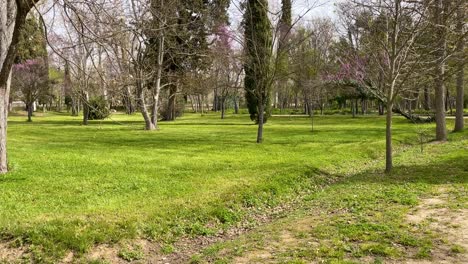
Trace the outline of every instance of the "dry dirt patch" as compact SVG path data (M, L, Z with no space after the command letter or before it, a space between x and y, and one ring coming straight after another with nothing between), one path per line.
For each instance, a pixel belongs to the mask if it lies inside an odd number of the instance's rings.
M468 263L468 209L464 208L460 209L453 209L449 208L447 201L449 197L446 189L439 190L440 195L433 197L422 199L420 203L407 217L408 222L415 224L422 224L427 223L430 230L436 234L440 238L439 242L435 244L431 254L433 260L412 260L405 262L410 264L437 263Z

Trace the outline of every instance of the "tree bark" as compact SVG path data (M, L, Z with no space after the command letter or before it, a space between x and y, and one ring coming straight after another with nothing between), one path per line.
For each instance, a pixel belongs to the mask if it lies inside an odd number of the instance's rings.
M391 172L393 165L392 144L392 116L393 112L392 111L393 107L393 103L389 99L387 103L386 124L386 173Z
M27 14L31 8L38 0L23 1L7 0L2 0L0 3L0 173L2 174L8 172L7 159L7 123L9 96L10 92L11 70L16 52L17 44L19 40L19 33L25 22Z
M235 114L239 114L239 105L238 98L236 95L234 98L234 112Z
M260 100L259 99L258 114L258 124L257 139L257 143L262 143L263 141L263 136L264 118L264 106L262 101Z
M28 106L27 107L28 120L26 121L31 122L32 122L32 116L34 108L33 103L34 102L29 102Z
M445 16L444 8L444 4L442 0L437 0L436 3L435 18L437 26L437 32L436 36L438 41L436 49L436 53L437 59L435 70L435 94L436 126L436 141L446 141L447 139L446 119L445 106L445 88L444 81L445 67L446 45L446 35L443 16Z
M89 93L85 91L82 91L82 95L83 113L83 125L88 125L90 109L89 104Z
M221 99L221 119L224 119L225 117L225 104L226 98L224 95Z
M463 55L464 48L465 38L461 38L457 44L457 55L459 59L457 67L456 93L456 109L455 126L454 131L456 132L463 131L464 127L464 114L463 116L464 108L464 66L463 62L464 58L464 53ZM464 24L465 12L463 5L458 8L457 15L457 32L459 36L463 36L463 28Z
M0 173L4 173L8 172L7 149L7 125L8 109L9 95L11 79L11 74L4 85L0 84Z
M125 86L124 91L123 100L125 104L126 114L128 114L129 115L134 113L135 111L132 101L131 91L129 85Z
M137 86L138 105L140 109L140 111L144 119L145 123L145 130L153 130L155 129L154 125L151 120L150 113L149 115L145 100L145 96L143 88L141 83L140 82Z
M429 89L430 88L426 87L424 89L424 102L423 107L424 105L424 110L429 111L431 109L430 96Z
M157 69L155 84L155 87L153 87L153 104L151 116L151 123L153 129L158 129L158 117L159 99L161 87L162 69L163 65L165 42L165 38L163 34L159 38L158 42L159 42L158 48Z
M170 90L167 107L164 120L169 121L173 121L175 120L176 106L176 100L177 86L172 84L169 90Z

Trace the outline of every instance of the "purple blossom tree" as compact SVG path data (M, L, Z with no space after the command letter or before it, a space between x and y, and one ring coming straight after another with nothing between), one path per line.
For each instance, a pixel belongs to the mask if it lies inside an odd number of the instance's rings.
M26 109L28 113L28 122L32 122L32 116L34 109L34 104L39 98L41 96L47 95L49 89L48 68L43 58L39 58L35 59L31 59L27 60L22 63L13 65L12 94L21 100L26 104Z

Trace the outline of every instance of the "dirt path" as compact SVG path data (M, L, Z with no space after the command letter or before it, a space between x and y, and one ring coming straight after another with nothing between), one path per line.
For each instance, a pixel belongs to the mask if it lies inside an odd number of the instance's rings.
M436 196L423 199L419 205L408 215L407 220L411 223L416 225L427 224L430 230L434 232L439 237L438 242L434 247L431 253L432 257L432 261L422 260L413 260L406 262L410 264L441 263L468 263L468 208L452 209L449 200L452 199L445 188L441 188Z

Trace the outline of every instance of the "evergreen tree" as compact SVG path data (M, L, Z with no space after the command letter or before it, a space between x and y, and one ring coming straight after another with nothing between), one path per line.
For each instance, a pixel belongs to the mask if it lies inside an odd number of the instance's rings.
M15 59L16 64L24 62L29 59L46 58L47 54L45 34L43 29L37 21L34 16L30 15L26 20L24 27L21 30L19 36L19 42L17 48L17 55Z
M267 111L270 104L271 72L271 65L270 65L272 46L272 38L271 25L268 16L268 0L248 0L245 6L244 23L245 51L246 59L244 68L245 72L244 86L246 99L251 119L257 122L259 126L257 137L257 142L261 144L263 137L263 125L266 120L265 115L265 111Z

